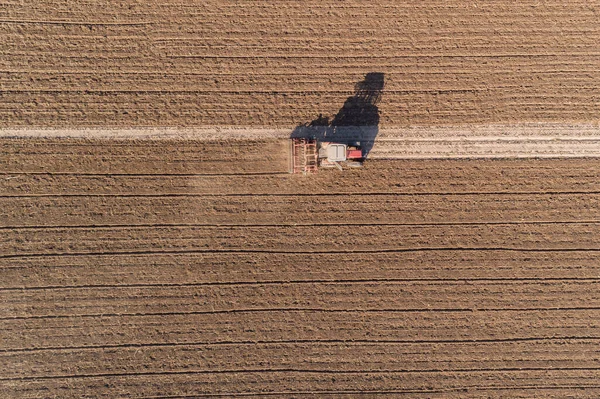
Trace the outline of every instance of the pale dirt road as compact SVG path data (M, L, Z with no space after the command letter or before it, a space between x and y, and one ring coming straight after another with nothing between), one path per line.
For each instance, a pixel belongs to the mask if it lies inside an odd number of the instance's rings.
M547 158L600 157L600 126L590 124L529 123L507 125L477 125L434 127L380 128L375 126L335 127L335 138L343 141L354 140L371 147L368 159L433 159L456 158ZM212 142L233 140L238 141L248 141L248 147L255 147L251 141L270 142L262 151L266 157L286 156L288 151L284 142L295 130L280 128L259 128L243 127L151 128L126 128L118 129L96 128L14 128L0 129L0 138L65 138L119 140L191 140ZM204 154L210 157L227 156L225 147L212 154ZM315 132L305 128L306 136ZM249 156L262 157L253 151Z

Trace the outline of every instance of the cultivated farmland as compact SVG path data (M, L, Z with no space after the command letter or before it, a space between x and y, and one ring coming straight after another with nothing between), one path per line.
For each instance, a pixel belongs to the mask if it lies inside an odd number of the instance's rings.
M600 81L600 4L594 1L315 1L148 1L94 2L0 0L0 396L11 398L79 398L314 397L529 398L600 397L600 130L598 126ZM289 175L289 137L313 132L327 138L344 131L369 147L369 158L362 169L324 170L312 176Z
M579 392L581 398L597 392L600 315L598 252L600 248L600 164L590 160L526 160L370 161L363 170L322 172L312 177L288 175L285 156L259 162L219 155L223 142L35 139L5 139L2 143L2 291L2 387L12 397L189 397L217 394L224 396L354 395L360 393L402 393L425 397L473 396L558 397ZM233 141L226 144L235 154L252 154L255 148L275 148L282 143Z
M244 2L225 0L188 1L172 0L105 2L41 0L26 5L17 0L3 0L0 9L0 35L2 42L0 61L0 121L15 126L47 125L60 126L212 126L216 125L263 126L292 126L312 120L319 115L334 115L367 72L385 73L385 92L380 104L382 126L449 125L538 121L551 122L597 122L600 106L597 97L600 84L600 35L598 2L585 0L557 1L446 1L420 0L336 1L310 0L299 2L277 0Z

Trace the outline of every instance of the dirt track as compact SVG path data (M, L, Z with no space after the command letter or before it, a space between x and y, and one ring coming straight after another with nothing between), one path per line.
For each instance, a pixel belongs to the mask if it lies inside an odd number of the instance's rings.
M367 72L385 73L384 94L380 106L382 126L446 125L535 121L558 122L597 121L600 107L597 97L600 88L599 13L596 1L541 2L537 0L480 2L415 0L407 1L383 0L366 4L362 1L235 1L214 0L197 2L161 0L149 2L126 1L109 5L91 2L66 3L48 0L31 3L4 0L0 9L0 88L0 121L7 126L51 125L56 126L186 126L223 125L291 127L311 120L321 114L334 115Z
M224 142L178 141L100 141L76 139L3 139L0 169L2 237L0 241L0 291L1 387L11 397L196 397L204 394L349 397L360 393L403 394L420 397L592 397L599 394L600 287L598 255L600 251L600 164L598 160L370 161L363 170L325 171L312 178L285 174L287 162L278 142L251 143L235 141L226 144L241 162L226 158ZM251 156L262 146L273 146L268 160Z
M445 126L380 128L376 126L344 126L335 128L336 139L346 142L360 141L368 152L368 159L446 159L469 158L555 158L600 157L600 126L591 123L581 124L549 123L520 123L512 124ZM73 150L82 152L85 147L85 139L107 139L107 145L103 153L119 166L126 162L127 144L130 140L147 140L148 161L160 159L158 148L163 140L186 140L223 143L223 147L215 149L215 153L202 153L204 173L212 171L226 171L231 167L219 161L219 157L228 157L228 143L247 141L248 149L236 152L245 165L254 159L255 166L262 157L270 158L272 153L281 153L289 138L302 129L307 138L317 132L311 128L206 127L186 128L146 128L12 128L0 129L0 138L35 138L29 145L23 140L19 141L20 146L42 146L45 138L63 138L72 139ZM177 149L179 155L172 154L182 161L197 162L197 155L182 147ZM51 156L57 145L49 142L48 147L41 156ZM30 160L22 166L32 167L28 163L36 164L39 160ZM207 169L207 161L213 163L213 169ZM13 150L17 156L22 149L17 148ZM117 140L110 145L108 140Z

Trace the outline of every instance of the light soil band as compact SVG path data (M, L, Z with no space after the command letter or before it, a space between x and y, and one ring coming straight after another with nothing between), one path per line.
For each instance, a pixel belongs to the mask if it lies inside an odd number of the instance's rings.
M355 140L360 141L362 137L376 137L368 158L375 159L508 158L559 158L600 157L600 124L564 124L532 123L528 124L484 125L432 127L387 127L379 128L375 126L355 127L336 127L333 140ZM238 140L283 139L290 137L294 130L287 128L233 127L204 127L186 128L50 128L18 128L0 129L0 138L18 137L47 138L134 139L166 140L189 139L200 140ZM306 128L305 134L310 134L310 128Z

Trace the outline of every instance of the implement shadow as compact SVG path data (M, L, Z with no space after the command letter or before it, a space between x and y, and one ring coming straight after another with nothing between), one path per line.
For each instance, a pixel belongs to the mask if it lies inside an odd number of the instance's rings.
M366 159L373 146L376 137L379 132L379 110L377 106L381 98L384 86L384 73L371 72L366 74L365 79L355 84L355 94L347 98L343 106L331 120L321 114L312 121L298 126L293 131L290 138L297 138L316 139L321 142L328 141L351 145L359 143L362 148L362 156Z

